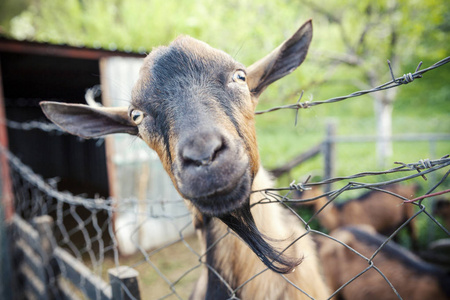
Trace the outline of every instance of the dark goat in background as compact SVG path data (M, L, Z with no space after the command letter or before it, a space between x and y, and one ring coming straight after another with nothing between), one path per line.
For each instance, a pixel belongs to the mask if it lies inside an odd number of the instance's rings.
M450 200L446 199L438 199L435 203L433 210L433 214L437 216L442 218L444 226L449 230L450 230Z
M450 299L450 273L422 260L408 250L390 241L377 254L373 260L374 265L385 275L403 299L412 300L422 300L426 299L441 300ZM368 267L368 262L364 259L344 246L328 238L320 238L319 256L323 264L324 272L327 282L332 290L336 290ZM380 300L399 299L390 286L376 270L372 268L339 291L338 297L349 300L349 299ZM369 259L387 238L378 234L369 226L357 226L353 227L344 227L334 231L330 234Z
M228 299L236 296L243 299L310 299L289 282L293 283L316 299L324 299L329 294L320 274L315 246L297 218L280 205L252 205L264 198L264 193L251 192L273 187L272 181L260 164L254 120L254 112L260 95L268 85L295 70L305 59L312 36L312 25L310 20L274 51L247 68L227 54L193 38L181 36L166 47L158 47L147 56L141 69L139 79L133 90L130 107L107 108L46 102L41 104L48 118L68 132L86 138L96 137L113 133L127 133L138 136L157 152L175 187L191 209L206 255L203 262L207 264L192 294L192 299ZM286 273L284 278L276 273ZM230 234L229 227L237 234ZM273 271L263 272L267 267Z
M364 224L372 226L377 232L386 235L390 235L401 225L414 214L414 206L408 203L404 203L402 199L388 193L374 190L368 192L355 199L350 200L338 203L335 201L328 203L328 199L318 187L312 187L312 189L292 195L293 198L308 199L314 198L315 200L310 202L314 207L315 212L319 211L322 207L326 206L317 216L319 223L329 231L336 229L343 226L352 225ZM417 186L413 185L406 185L394 184L382 188L407 199L413 198L417 190ZM417 248L417 231L415 225L415 219L412 219L406 227L411 238L411 243L413 248Z

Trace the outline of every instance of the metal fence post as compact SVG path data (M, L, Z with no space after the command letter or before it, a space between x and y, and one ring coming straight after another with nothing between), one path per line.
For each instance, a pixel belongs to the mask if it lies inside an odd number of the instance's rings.
M326 137L323 143L324 167L324 180L332 178L335 176L335 143L334 139L336 134L336 126L337 128L336 122L332 121L328 121L326 127ZM333 188L331 183L324 186L324 192L329 192Z
M112 299L117 300L122 300L135 299L140 300L140 294L138 282L137 278L139 274L135 269L125 266L121 266L109 269L108 271L110 283L112 290Z

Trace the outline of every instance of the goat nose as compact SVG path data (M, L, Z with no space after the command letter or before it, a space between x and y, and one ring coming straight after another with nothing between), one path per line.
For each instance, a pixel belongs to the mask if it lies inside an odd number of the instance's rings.
M204 132L202 133L197 133L184 139L180 143L180 156L182 160L185 165L206 166L212 163L216 158L219 153L224 147L223 139L221 135L216 132Z

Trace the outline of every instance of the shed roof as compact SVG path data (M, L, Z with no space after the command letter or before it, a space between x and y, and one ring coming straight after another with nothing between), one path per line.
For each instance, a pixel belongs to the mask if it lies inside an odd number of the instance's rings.
M45 55L54 56L74 58L98 60L103 57L117 56L128 57L144 57L145 53L126 52L115 50L115 51L103 49L96 49L84 47L78 47L66 45L58 45L49 43L45 43L29 41L20 41L3 37L0 37L0 52L7 52L29 54Z

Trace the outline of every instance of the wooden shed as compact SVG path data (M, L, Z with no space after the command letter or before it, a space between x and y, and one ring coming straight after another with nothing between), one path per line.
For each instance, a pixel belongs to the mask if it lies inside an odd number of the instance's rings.
M85 93L87 89L101 84L103 104L110 106L126 106L144 56L143 54L130 53L12 40L1 38L0 43L0 143L36 173L45 178L58 178L58 190L66 190L77 195L81 194L87 197L112 197L119 208L115 212L114 219L119 250L124 254L132 254L136 249L137 244L146 248L152 248L178 237L179 227L185 225L188 219L172 218L174 216L186 215L188 209L183 205L169 205L180 198L163 170L155 153L140 141L125 134L107 138L105 143L94 140L82 141L76 137L64 134L53 134L39 130L19 130L7 124L23 124L31 121L48 122L39 107L39 101L48 100L75 103L85 103ZM4 157L1 162L3 188L2 203L7 219L14 210L13 200L14 192L11 188L6 162ZM130 231L139 233L134 236L136 240L130 241ZM121 201L128 203L126 207L121 205Z

